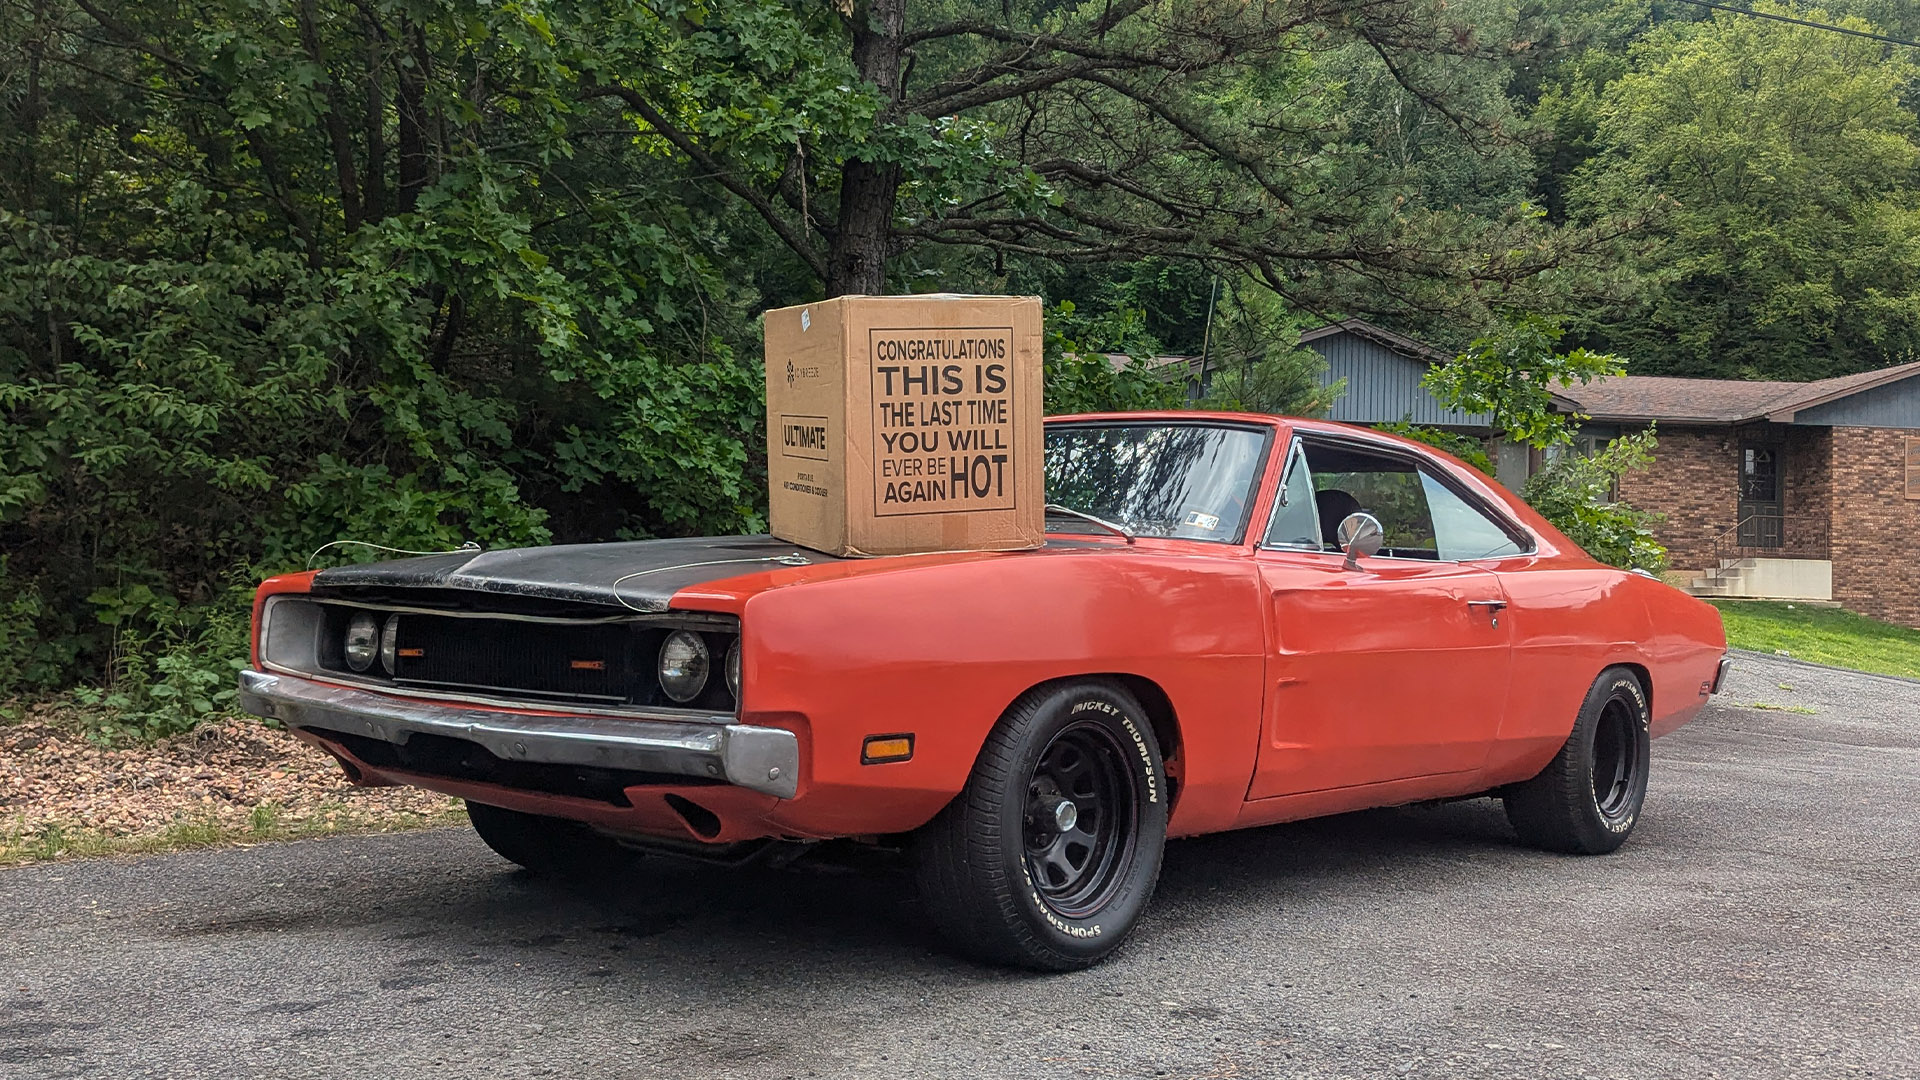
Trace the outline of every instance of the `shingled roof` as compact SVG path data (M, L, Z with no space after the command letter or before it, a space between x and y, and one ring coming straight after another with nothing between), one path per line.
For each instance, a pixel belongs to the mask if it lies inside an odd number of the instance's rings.
M1631 375L1598 379L1587 385L1561 388L1558 393L1576 403L1579 410L1596 420L1736 423L1763 419L1789 423L1799 411L1920 374L1920 361L1883 369L1811 382L1757 381Z
M1373 342L1401 354L1431 363L1445 363L1452 356L1417 340L1357 318L1352 318L1328 324L1302 333L1298 341L1303 345L1344 332Z

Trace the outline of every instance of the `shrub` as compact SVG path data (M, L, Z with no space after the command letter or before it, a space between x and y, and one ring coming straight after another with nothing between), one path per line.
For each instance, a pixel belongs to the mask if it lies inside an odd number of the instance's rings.
M1597 560L1626 569L1637 569L1657 574L1667 567L1667 550L1654 539L1651 526L1660 520L1660 515L1639 511L1617 498L1617 483L1622 476L1645 469L1652 463L1657 440L1653 430L1616 439L1593 456L1565 453L1553 459L1527 482L1522 493L1524 499L1563 533Z
M1495 476L1495 466L1480 440L1469 436L1414 424L1409 418L1396 422L1376 425L1377 429L1427 444L1452 455L1490 477Z

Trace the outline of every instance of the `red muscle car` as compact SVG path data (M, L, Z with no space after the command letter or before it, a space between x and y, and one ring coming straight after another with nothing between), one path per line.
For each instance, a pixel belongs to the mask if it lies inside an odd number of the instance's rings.
M764 537L701 538L453 553L276 577L260 586L241 701L333 755L356 784L415 784L463 798L478 834L503 857L539 873L595 865L618 848L736 856L843 838L901 850L914 862L930 918L956 948L984 960L1055 970L1094 964L1124 941L1154 891L1166 839L1389 805L1474 796L1498 797L1522 840L1553 851L1595 854L1615 850L1636 826L1648 783L1650 741L1693 718L1728 667L1718 612L1658 581L1594 562L1518 499L1456 459L1406 439L1331 423L1226 413L1063 416L1046 425L1049 540L1039 551L839 559Z

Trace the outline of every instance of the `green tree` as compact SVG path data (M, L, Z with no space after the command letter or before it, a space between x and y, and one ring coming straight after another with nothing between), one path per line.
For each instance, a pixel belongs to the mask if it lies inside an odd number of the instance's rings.
M1507 318L1493 331L1475 339L1463 354L1430 370L1422 382L1443 405L1466 412L1489 414L1496 435L1550 452L1548 466L1524 484L1523 498L1592 557L1623 568L1657 572L1665 566L1665 551L1653 538L1651 527L1656 518L1614 498L1619 476L1651 466L1656 443L1652 432L1616 439L1596 455L1584 456L1569 449L1580 415L1560 408L1553 390L1624 373L1619 358L1578 348L1562 353L1556 349L1564 334L1555 319L1524 312ZM1447 448L1443 433L1403 429L1400 433ZM1487 472L1491 463L1482 455L1473 464Z
M1158 341L1146 332L1143 311L1123 308L1092 316L1081 313L1071 301L1063 301L1047 311L1044 347L1044 393L1046 412L1055 415L1098 412L1119 412L1182 408L1188 403L1184 383L1152 366L1161 351Z
M1660 516L1638 510L1615 497L1620 477L1652 466L1657 443L1655 432L1651 430L1618 438L1592 456L1563 452L1552 457L1544 468L1529 479L1522 491L1522 498L1595 559L1626 569L1637 569L1656 574L1667 568L1667 551L1655 540L1652 529Z
M1662 25L1598 68L1614 76L1597 90L1576 91L1554 107L1588 118L1594 152L1569 182L1572 213L1590 223L1651 210L1658 216L1651 243L1629 254L1645 285L1635 301L1605 309L1580 329L1597 345L1630 357L1637 372L1735 377L1818 378L1871 368L1901 359L1920 348L1920 202L1914 187L1920 152L1911 100L1919 70L1912 52L1841 34L1722 12L1709 20ZM1875 30L1867 21L1823 10L1761 3L1757 8L1861 30Z
M1537 448L1571 442L1578 415L1558 408L1554 389L1623 373L1625 367L1617 357L1580 348L1558 353L1557 345L1565 333L1555 320L1536 314L1524 313L1506 318L1494 331L1476 338L1463 353L1450 362L1432 367L1423 378L1423 384L1444 406L1464 412L1488 414L1496 434Z
M246 578L299 567L318 545L342 536L411 548L755 528L762 510L755 449L763 419L750 315L759 302L722 271L751 249L611 105L585 109L547 17L530 8L457 3L120 3L53 0L2 7L0 169L0 552L0 686L89 678L148 688L165 671L178 701L204 701L178 650L231 651Z
M1309 320L1255 282L1230 277L1223 281L1219 301L1203 342L1205 364L1211 376L1206 395L1199 403L1202 408L1305 417L1324 416L1345 390L1344 380L1326 383L1327 364L1319 353L1298 344L1302 329L1320 320Z
M1484 53L1506 54L1507 42L1482 43L1468 20L1432 0L1298 0L1250 5L1230 0L977 4L857 0L841 16L779 19L754 4L685 11L675 5L600 22L579 17L557 31L572 47L591 94L618 98L658 141L750 208L831 294L886 291L890 268L929 248L968 248L992 257L996 272L1017 256L1085 263L1158 257L1246 270L1306 310L1479 312L1486 296L1534 284L1542 271L1579 262L1586 238L1544 230L1526 206L1489 198L1478 210L1431 199L1349 122L1349 72L1403 86L1405 110L1434 112L1477 144L1500 136L1477 107L1505 108L1499 93L1463 92ZM1544 279L1563 289L1580 274ZM1446 53L1456 64L1424 62Z

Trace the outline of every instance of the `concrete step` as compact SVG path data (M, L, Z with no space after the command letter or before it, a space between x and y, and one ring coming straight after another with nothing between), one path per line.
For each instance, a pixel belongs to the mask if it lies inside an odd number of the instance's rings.
M1831 562L1824 560L1755 556L1721 560L1720 567L1706 569L1691 581L1686 591L1704 597L1823 601L1831 599Z

